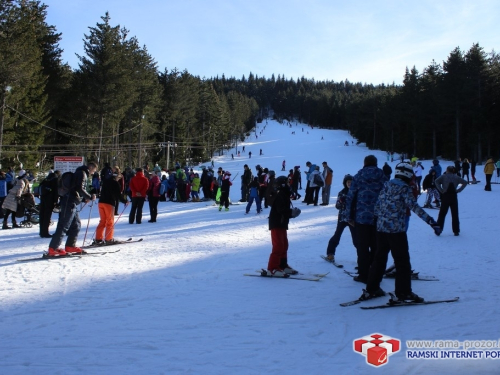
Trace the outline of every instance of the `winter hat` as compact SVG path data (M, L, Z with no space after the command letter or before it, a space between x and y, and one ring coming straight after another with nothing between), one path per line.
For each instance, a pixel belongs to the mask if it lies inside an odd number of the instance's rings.
M25 170L21 169L18 174L19 177L21 177L25 175L26 174Z
M365 157L364 162L364 166L377 166L377 158L373 155L369 155Z
M347 181L351 181L353 180L353 176L349 174L346 174L344 177L343 181L343 185L346 189L347 185Z

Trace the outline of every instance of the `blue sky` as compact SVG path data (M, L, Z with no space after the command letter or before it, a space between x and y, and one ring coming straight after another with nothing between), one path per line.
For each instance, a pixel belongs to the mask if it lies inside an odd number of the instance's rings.
M338 81L346 79L352 82L400 84L406 68L415 66L420 72L434 60L440 64L456 46L465 52L476 42L487 52L499 49L499 30L500 0L422 0L417 2L362 0L341 1L337 0L192 0L42 0L48 7L47 23L54 26L62 35L60 46L64 50L63 59L74 68L78 68L78 60L75 54L83 54L83 40L89 29L99 23L107 10L110 14L112 26L119 25L128 29L130 36L136 36L156 61L160 70L187 69L191 74L208 78L222 75L239 78L251 72L259 76L284 75L288 78L302 77Z

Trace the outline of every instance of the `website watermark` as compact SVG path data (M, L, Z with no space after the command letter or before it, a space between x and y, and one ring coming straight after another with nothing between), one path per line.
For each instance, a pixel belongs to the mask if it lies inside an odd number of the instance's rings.
M353 340L353 350L358 353L365 356L367 364L377 367L387 364L389 356L400 351L401 344L400 340L389 336L377 333L376 333Z
M406 340L406 358L409 359L493 359L500 359L500 339L498 340L466 340L462 341L456 340Z
M406 359L415 360L495 360L500 359L500 339L496 340L466 340L462 341L456 340L409 340L405 341L406 349L405 355ZM364 356L368 365L376 367L379 367L387 364L390 356L401 351L402 340L378 333L374 333L369 335L353 340L353 351Z

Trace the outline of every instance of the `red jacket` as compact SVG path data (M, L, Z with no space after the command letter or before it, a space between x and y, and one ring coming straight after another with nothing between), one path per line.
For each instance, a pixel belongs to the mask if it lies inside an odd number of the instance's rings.
M132 198L137 197L146 197L149 186L149 180L144 176L143 172L136 172L136 175L132 178L131 179L129 185L131 191L132 197Z
M161 183L159 178L157 175L153 175L149 181L148 196L155 197L160 197L160 187Z

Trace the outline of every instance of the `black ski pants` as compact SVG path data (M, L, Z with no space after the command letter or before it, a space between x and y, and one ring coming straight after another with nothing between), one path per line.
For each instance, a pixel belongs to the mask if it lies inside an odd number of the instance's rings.
M145 197L134 197L131 199L132 203L131 210L129 216L129 223L132 224L134 223L134 219L137 224L141 224L142 222L142 212L145 201Z
M356 247L354 228L344 221L338 221L337 224L336 230L334 234L330 239L327 248L327 255L335 255L337 246L338 246L343 232L346 227L348 227L350 231L352 239L353 245Z
M377 249L377 233L375 225L371 225L355 223L355 233L356 245L358 260L358 269L359 279L365 282L367 281L370 267Z
M386 269L389 251L391 252L394 259L396 269L395 290L396 296L403 296L412 292L411 283L411 267L408 242L406 232L393 233L377 232L377 248L369 273L367 287L367 291L372 293L378 290Z
M443 230L445 219L449 209L451 210L452 226L453 233L460 233L460 227L458 211L458 201L456 192L450 193L442 193L441 199L441 205L438 217L437 223Z

